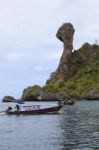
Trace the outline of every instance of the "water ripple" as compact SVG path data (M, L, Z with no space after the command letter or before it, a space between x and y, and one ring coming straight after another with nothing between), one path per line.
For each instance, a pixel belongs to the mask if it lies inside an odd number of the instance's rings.
M18 116L12 116L0 115L0 150L9 150L7 149L13 150L17 150L21 148L21 150L28 150L26 149L33 150L99 150L99 103L98 101L90 102L84 101L82 102L77 102L75 105L71 106L66 106L61 110L60 114L52 115L22 116L16 117Z

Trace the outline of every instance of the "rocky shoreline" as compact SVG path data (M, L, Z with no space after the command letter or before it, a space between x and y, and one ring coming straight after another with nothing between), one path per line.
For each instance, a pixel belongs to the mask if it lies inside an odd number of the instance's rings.
M29 102L34 101L34 102L37 101L37 102L44 101L50 102L53 101L58 101L60 99L69 99L70 97L67 93L63 92L59 93L52 93L48 92L44 93L43 92L41 93L36 93L32 94L26 93L28 94L24 93L26 94L23 93L22 97L19 99L21 100ZM88 100L90 101L95 100L99 100L99 93L93 92L95 91L91 91L88 93L84 93L86 94L80 97L75 97L75 100ZM11 96L5 96L2 100L2 102L14 102L12 101L16 99L15 98Z

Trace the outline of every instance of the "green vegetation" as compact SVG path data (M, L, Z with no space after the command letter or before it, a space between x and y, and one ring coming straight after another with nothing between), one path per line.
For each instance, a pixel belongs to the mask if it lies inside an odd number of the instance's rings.
M85 43L79 50L75 50L72 54L71 62L70 66L70 73L67 79L67 77L66 76L65 80L60 82L55 80L54 82L53 78L54 80L53 76L54 76L56 72L52 73L50 77L50 81L52 78L52 82L47 81L45 86L42 89L40 86L36 85L26 88L23 92L22 99L35 99L35 95L36 96L41 93L47 93L49 92L54 94L65 93L68 95L77 97L78 98L86 97L86 93L90 95L89 97L93 98L98 96L99 98L99 46L94 44L95 45L91 45L87 43Z
M72 53L72 57L70 73L69 77L62 82L57 82L59 81L52 83L54 84L48 84L44 87L43 88L44 91L49 92L55 92L55 93L63 91L72 96L80 97L85 93L88 91L93 90L97 92L99 92L99 46L95 44L93 45L91 45L87 43L85 43L79 50L75 51Z
M28 87L25 89L24 90L22 94L22 99L25 100L31 100L36 98L37 94L41 92L42 88L40 86L36 85Z
M26 89L26 92L28 88L28 93L35 93L40 92L42 88L40 86L36 85L32 86L31 86L24 90L25 91Z

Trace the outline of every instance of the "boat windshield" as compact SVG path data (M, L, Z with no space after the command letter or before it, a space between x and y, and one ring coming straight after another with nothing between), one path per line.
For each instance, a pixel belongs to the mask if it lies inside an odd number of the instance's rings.
M33 105L31 106L24 106L22 107L26 110L35 110L40 109L40 105Z

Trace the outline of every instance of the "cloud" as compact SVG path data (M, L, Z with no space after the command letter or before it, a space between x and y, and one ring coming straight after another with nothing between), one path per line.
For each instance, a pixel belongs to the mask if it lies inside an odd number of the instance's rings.
M98 36L99 32L99 22L97 18L99 15L99 0L82 0L84 1L76 0L35 0L37 1L31 0L4 0L0 2L0 68L1 72L0 77L0 83L5 85L2 90L7 91L6 87L11 83L10 87L13 92L13 88L14 89L12 85L18 85L19 89L25 87L30 84L34 84L35 83L43 85L48 77L49 77L51 72L55 71L58 65L62 52L63 46L61 42L56 38L56 33L58 28L65 22L71 22L74 26L75 30L74 41L74 49L78 49L84 42L88 42L92 43L95 39L99 40ZM19 92L16 91L16 93L21 93Z
M24 54L22 53L12 52L7 54L7 59L14 60L15 62L15 59L19 59L17 60L22 59L23 56L24 58Z
M99 31L99 24L92 24L87 26L87 30L92 31L90 32L94 32Z

